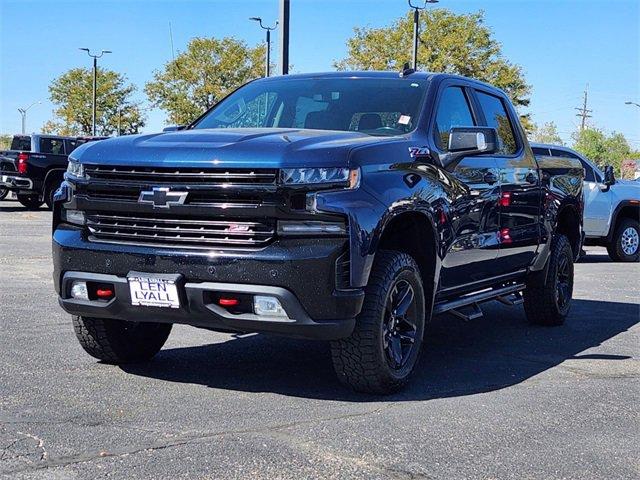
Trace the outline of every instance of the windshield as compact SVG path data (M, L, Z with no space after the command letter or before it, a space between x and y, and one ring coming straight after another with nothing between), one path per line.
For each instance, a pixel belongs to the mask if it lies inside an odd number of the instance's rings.
M281 78L272 80L253 82L241 88L223 100L194 125L195 129L212 128L300 128L324 130L356 131L372 135L399 135L415 130L427 80L376 78L342 78L296 79Z

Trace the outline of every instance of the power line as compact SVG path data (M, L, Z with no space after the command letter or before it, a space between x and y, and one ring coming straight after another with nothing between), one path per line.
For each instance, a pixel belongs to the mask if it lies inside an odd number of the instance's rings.
M574 109L580 111L575 115L582 118L580 130L584 130L586 123L586 118L592 118L592 115L589 114L594 112L587 108L588 102L588 83L584 92L583 106L580 108L577 107Z

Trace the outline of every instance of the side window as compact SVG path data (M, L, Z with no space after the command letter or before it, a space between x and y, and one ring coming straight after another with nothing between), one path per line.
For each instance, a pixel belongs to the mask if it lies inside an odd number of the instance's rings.
M64 148L62 139L50 138L40 138L40 152L47 154L64 155Z
M73 150L79 146L77 140L73 139L68 139L70 140L65 140L65 151L68 156Z
M532 147L532 152L537 156L548 156L551 154L550 153L549 149L545 148L537 147Z
M460 87L447 87L443 92L440 98L436 116L435 132L437 145L441 150L446 151L448 147L450 131L452 127L467 127L476 125L473 118L465 93Z
M487 126L495 128L498 133L498 144L499 142L498 154L509 155L516 153L517 147L513 126L509 117L502 99L492 95L477 90L478 99L485 116L487 122Z
M583 161L581 161L582 164L584 168L585 174L585 181L592 182L596 182L596 181L593 169L590 165Z

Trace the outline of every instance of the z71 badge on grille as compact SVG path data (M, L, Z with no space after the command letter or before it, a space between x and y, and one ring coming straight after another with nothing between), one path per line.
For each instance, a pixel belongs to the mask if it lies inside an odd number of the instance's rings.
M162 187L155 187L150 191L142 191L138 199L138 203L152 204L154 208L169 208L173 205L183 205L189 192L172 191L168 188Z

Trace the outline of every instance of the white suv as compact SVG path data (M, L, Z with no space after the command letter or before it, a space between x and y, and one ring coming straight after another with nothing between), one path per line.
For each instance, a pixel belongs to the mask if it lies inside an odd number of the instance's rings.
M577 152L566 147L561 146L531 143L533 153L537 156L567 157L580 160L585 170L584 193L585 206L584 215L584 227L585 244L605 246L611 258L616 261L635 262L640 258L640 181L615 180L612 167L606 167L603 173L596 165Z

